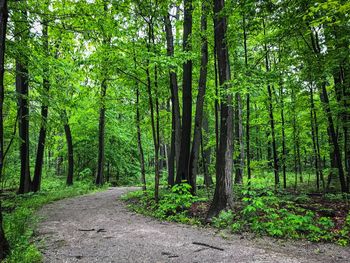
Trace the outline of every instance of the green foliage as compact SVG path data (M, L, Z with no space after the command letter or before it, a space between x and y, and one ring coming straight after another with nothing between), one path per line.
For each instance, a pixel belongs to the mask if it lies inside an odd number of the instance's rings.
M10 263L15 263L22 262L26 263L41 262L42 257L40 252L32 242L35 226L39 219L35 214L36 210L48 203L65 198L88 193L94 191L98 191L105 188L96 188L96 186L90 182L84 181L79 181L75 182L74 186L66 186L65 181L55 178L45 178L45 181L42 186L42 191L35 193L31 193L23 195L17 195L14 193L10 193L3 202L4 218L4 229L10 245L11 249L10 255L5 262Z
M234 220L234 215L232 211L230 210L226 211L221 211L219 215L217 217L213 218L212 224L216 227L219 228L225 228L231 225Z
M157 209L155 215L157 218L183 222L187 221L187 210L191 205L191 204L199 199L195 197L190 193L191 185L184 183L173 186L171 189L171 192L163 195L160 201Z
M171 189L161 189L160 199L158 204L154 202L154 190L140 191L142 190L129 193L122 198L125 200L127 200L132 203L129 206L131 209L140 213L155 217L162 220L166 220L179 222L184 223L199 223L195 220L192 220L188 215L188 210L193 203L200 201L205 200L205 199L194 196L190 193L191 185L184 183L173 186Z
M330 217L318 216L315 212L299 207L298 204L304 201L309 202L310 198L304 195L294 198L296 201L291 201L284 197L275 195L272 191L265 191L262 195L261 191L251 190L244 190L241 192L245 195L242 199L242 206L236 211L224 211L220 213L218 217L214 218L213 225L218 228L228 228L234 233L242 231L251 231L258 234L271 236L281 238L290 238L297 239L301 238L316 242L325 241L331 241L343 245L347 245L350 239L350 217L349 214L341 230L336 230L334 221Z
M338 244L341 245L345 246L349 244L350 242L350 212L349 212L346 218L344 226L339 232L339 239L337 241Z

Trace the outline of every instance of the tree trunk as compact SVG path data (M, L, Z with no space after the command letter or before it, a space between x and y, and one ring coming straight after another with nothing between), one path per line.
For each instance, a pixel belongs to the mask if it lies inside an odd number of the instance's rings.
M246 157L247 163L247 170L248 184L249 188L251 183L251 179L250 152L250 90L248 86L248 90L246 100L246 108L247 112L246 117L246 151L247 159ZM246 23L245 14L243 14L243 37L244 51L245 65L247 71L248 69L248 55L247 40L247 36Z
M219 115L220 110L219 95L218 73L217 58L217 49L215 41L214 42L214 65L215 85L215 99L214 103L215 119L215 154L217 154L219 146L219 128L220 124Z
M154 191L155 202L159 202L159 179L160 175L159 170L159 136L158 138L159 133L158 124L159 120L155 121L153 100L152 93L152 87L151 83L150 68L149 70L150 63L148 59L147 62L147 66L146 70L147 80L147 89L149 100L149 104L151 116L152 136L153 137L154 149L155 157L154 155L155 177L155 193ZM148 26L148 39L147 48L149 53L151 51L150 47L151 43L151 40L154 39L153 36L153 25L151 20ZM157 109L155 110L158 111ZM156 107L157 108L157 104Z
M174 186L175 172L174 161L176 164L176 168L179 167L179 161L181 142L181 121L179 99L178 92L178 88L177 75L174 67L171 66L169 70L169 74L172 108L172 144L169 157L169 185ZM174 40L173 36L172 27L169 14L167 14L164 19L165 21L165 28L167 44L167 54L170 58L174 56Z
M68 155L68 170L66 184L70 186L71 185L73 185L74 158L73 153L73 147L71 131L69 123L69 120L66 111L64 111L64 128L66 139Z
M239 147L238 156L235 162L235 184L241 184L243 183L244 161L244 150L243 133L243 129L242 108L242 101L241 96L239 92L238 91L235 95L236 104L235 115L235 131L236 143L237 141Z
M175 182L175 155L176 157L175 150L175 139L176 141L175 128L176 127L175 120L174 108L172 105L172 124L171 139L170 150L168 160L168 184L170 187L174 186Z
M321 159L319 149L318 130L317 117L316 112L313 95L313 89L311 85L310 90L310 107L311 105L310 112L311 127L313 146L313 150L315 163L316 177L316 186L318 191L320 188L320 181L322 181L323 190L325 190L325 184L322 172L321 165Z
M184 180L190 183L189 172L190 153L191 137L192 109L192 60L190 59L183 63L183 104L182 123L181 146L180 148L179 165L177 169L176 183L178 184ZM183 36L183 52L191 52L191 39L190 39L192 32L192 0L184 0L184 13Z
M96 185L102 185L104 182L104 166L105 158L104 154L105 150L105 141L104 143L105 135L105 110L106 112L105 103L105 99L107 88L107 84L106 79L104 79L101 84L100 102L99 123L99 131L98 152L98 160L97 167L96 182L95 180Z
M4 142L3 113L4 91L4 75L5 69L4 71L5 59L5 44L7 28L8 15L7 0L0 0L0 179L2 179L4 148L3 144ZM9 252L9 245L6 238L3 228L3 222L1 200L0 203L0 262L4 259Z
M28 193L31 189L30 167L29 150L29 118L28 81L28 75L27 60L28 58L26 54L21 54L21 56L17 56L16 61L16 90L18 98L19 127L20 151L20 160L21 164L20 175L20 184L18 194ZM15 28L16 42L21 43L21 45L25 46L28 38L29 30L27 18L27 11L26 10L22 11L19 11L19 16L22 22L15 22Z
M232 95L226 94L222 99L221 105L220 120L221 125L220 130L219 149L218 147L216 162L216 185L213 200L210 206L207 217L207 221L209 221L214 217L218 215L220 211L228 207L232 208L233 204L232 181L232 171L233 167L232 152L232 129L233 131L232 122ZM231 79L228 48L225 39L227 28L227 17L221 13L221 12L224 7L224 0L214 0L214 27L215 29L214 34L217 51L218 64L220 85L226 90L229 88L228 83Z
M282 134L282 163L283 181L283 188L286 189L287 185L286 166L286 154L287 156L286 149L286 145L285 126L284 105L284 95L282 83L280 83L280 98L281 108Z
M146 183L145 168L144 151L143 153L142 141L140 124L140 120L139 101L139 89L137 83L136 85L136 118L137 134L138 144L139 156L141 172L141 176L142 190L145 191L146 189Z
M298 180L298 173L297 154L297 133L296 106L296 98L294 88L292 88L291 95L292 108L293 116L292 120L293 136L293 168L295 177L294 180L294 186L295 190L297 188Z
M40 190L42 174L43 160L45 148L46 136L46 132L48 112L48 102L50 85L49 76L49 65L45 62L43 73L43 90L41 112L41 123L38 142L37 149L37 154L36 158L32 189L35 193ZM45 18L43 21L43 30L42 34L44 51L47 58L49 55L48 32L48 22Z
M208 117L206 111L203 117L203 124L202 122L203 129L201 137L201 146L203 163L204 183L207 187L211 186L213 183L213 181L208 168L211 162L211 148L207 146L208 142L209 126L209 122Z
M273 105L272 92L271 85L269 84L267 85L268 97L268 102L269 120L270 124L272 141L273 161L273 167L275 179L275 186L276 190L278 188L280 183L278 169L279 171L278 162L278 158L276 142L275 133L275 126L273 110ZM269 59L267 46L266 42L264 46L265 52L265 62L266 72L270 72ZM265 23L263 20L264 36L266 35L265 28Z
M195 124L194 131L193 140L190 158L189 171L189 180L191 187L192 185L191 191L194 195L196 191L196 181L199 153L201 141L202 128L202 124L204 105L204 98L206 90L207 73L208 55L208 44L206 35L207 27L207 13L208 7L206 2L203 2L202 5L201 28L202 38L201 57L201 61L200 74L198 86L198 92L196 106Z
M341 187L341 191L345 193L349 191L346 181L343 168L342 159L341 153L337 137L335 130L332 114L330 107L329 102L328 94L326 89L326 85L323 81L320 91L320 96L322 104L323 104L324 110L326 113L328 123L330 138L332 142L333 146L335 159L338 170L338 175Z

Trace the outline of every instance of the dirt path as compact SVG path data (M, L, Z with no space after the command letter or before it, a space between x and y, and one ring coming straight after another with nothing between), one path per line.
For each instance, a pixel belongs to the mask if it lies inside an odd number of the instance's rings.
M117 199L123 194L133 188L111 188L107 191L60 201L45 206L38 214L44 218L37 228L38 244L42 251L46 262L114 262L118 263L127 262L148 262L152 263L159 262L199 262L287 262L349 262L350 252L348 248L343 248L333 245L318 245L297 242L293 243L287 242L282 243L269 239L255 239L249 240L238 235L233 236L228 240L216 235L214 230L198 228L171 223L165 223L133 213L127 210L124 203Z

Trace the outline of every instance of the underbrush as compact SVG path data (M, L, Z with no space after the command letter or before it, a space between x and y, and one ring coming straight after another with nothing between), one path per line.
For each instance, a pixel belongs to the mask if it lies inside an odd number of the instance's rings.
M4 229L11 248L10 254L5 262L10 263L14 262L29 263L42 262L42 255L32 241L35 225L38 221L38 217L35 216L35 212L44 205L51 202L69 197L80 195L99 190L95 185L87 181L76 181L73 186L66 186L65 180L57 178L47 178L43 181L42 190L37 193L30 193L22 195L18 195L13 191L5 191L2 195L2 202L4 221Z
M340 195L312 195L283 192L276 192L270 189L261 189L249 190L243 188L235 190L235 207L231 210L223 211L211 221L211 226L221 229L228 229L233 233L252 232L256 234L288 239L304 239L316 242L331 242L345 246L350 244L350 218L348 196ZM206 192L202 190L197 192L198 196L191 196L190 191L190 186L186 184L175 185L172 189L161 189L160 199L157 205L153 199L154 193L152 189L145 192L138 191L127 194L124 198L129 204L130 208L134 211L163 220L194 224L205 224L205 217L209 207L209 200Z
M213 225L218 228L228 228L234 233L249 231L258 234L271 236L279 238L304 239L315 242L325 241L326 242L334 242L344 246L349 244L350 240L350 221L349 206L343 201L333 202L330 204L325 198L312 198L306 195L277 195L272 191L266 191L263 196L254 191L243 190L243 197L234 210L222 211L213 221Z
M154 189L149 189L145 191L140 190L138 191L130 192L123 196L122 199L128 201L128 207L134 211L145 215L154 217L159 219L183 223L195 224L199 224L198 219L189 217L189 210L192 204L198 202L205 200L205 198L201 198L197 196L193 196L190 192L191 185L185 184L179 184L181 185L176 185L170 189L161 188L159 194L159 203L157 204L154 200Z

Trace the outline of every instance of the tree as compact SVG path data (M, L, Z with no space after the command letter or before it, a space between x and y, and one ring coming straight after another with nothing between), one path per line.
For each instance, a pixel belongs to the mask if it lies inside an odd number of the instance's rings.
M4 136L3 113L4 91L4 77L5 67L4 69L5 61L5 47L7 27L8 15L7 0L1 0L0 3L0 180L2 177L3 166L4 146ZM0 201L0 262L5 258L9 251L9 245L5 236L3 228L3 224L2 207Z
M178 89L178 84L176 70L172 65L169 70L169 79L171 95L172 109L172 123L171 146L171 153L169 157L169 175L168 173L169 181L169 185L174 186L175 176L174 160L176 164L176 168L179 167L179 161L181 142L181 121L179 100ZM167 54L171 59L174 55L174 44L173 31L169 14L168 11L164 18L166 36L167 48Z
M41 116L42 120L41 120L39 136L38 140L36 160L32 187L34 192L36 192L40 190L43 162L44 154L46 139L47 128L48 108L48 102L50 85L50 81L49 66L46 60L43 69L43 89L41 111ZM46 57L49 57L49 49L48 22L46 18L43 18L42 27L43 25L43 37L42 35L43 43L43 49Z
M220 133L219 146L216 159L216 185L213 200L208 211L207 220L209 220L218 214L223 209L233 206L232 191L232 165L233 167L232 154L232 95L228 93L221 101L220 122ZM221 13L224 8L224 0L214 0L214 36L215 40L218 63L219 78L220 86L226 90L228 90L231 78L229 56L227 44L225 38L227 30L227 16Z
M191 186L192 186L191 190L193 194L196 192L196 181L199 152L201 142L202 132L202 125L204 106L204 98L206 90L207 72L208 57L208 53L207 32L207 20L208 4L205 0L202 4L201 27L202 41L201 54L201 58L200 75L198 85L198 92L196 106L195 123L193 139L190 157L189 168L189 180Z
M182 120L181 143L179 160L179 164L177 168L176 183L178 184L184 180L191 183L191 179L189 177L189 170L191 137L192 117L192 59L188 58L183 64L183 82L182 86L183 92L183 105ZM191 52L192 47L191 43L192 25L192 0L184 0L184 11L183 34L183 52Z
M27 19L27 12L25 8L23 10L17 11L18 13L16 17L15 25L16 41L19 45L19 53L16 58L16 90L18 98L18 113L20 148L20 160L21 164L20 181L20 186L18 192L20 194L28 193L31 189L30 165L29 150L29 106L28 91L29 87L28 68L28 57L26 48L29 31L29 27Z

